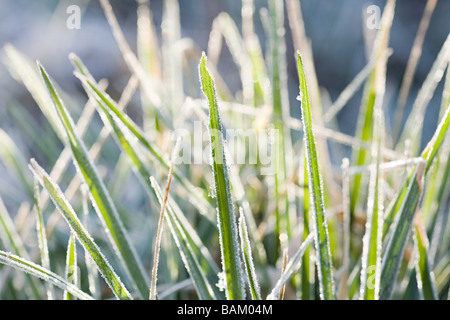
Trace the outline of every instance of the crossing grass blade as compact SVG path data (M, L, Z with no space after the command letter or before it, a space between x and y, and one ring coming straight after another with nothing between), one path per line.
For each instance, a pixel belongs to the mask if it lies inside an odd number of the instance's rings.
M74 128L74 123L57 92L48 74L43 67L38 63L39 68L43 79L46 84L52 98L55 107L65 130L68 142L72 151L74 161L79 170L79 172L85 182L89 187L89 196L108 236L109 240L125 270L138 290L141 297L148 297L149 291L148 280L141 262L138 257L128 237L122 222L119 217L116 207L93 162L83 142L79 137Z
M169 199L166 205L167 215L167 221L169 228L179 250L179 252L186 268L193 282L200 299L211 300L217 298L212 285L207 277L207 271L204 270L204 266L210 264L212 260L202 258L206 249L202 245L198 247L198 237L195 241L192 236L196 234L193 229L189 230L189 223L186 221L180 220L180 216ZM164 201L162 191L154 177L150 177L150 182L160 204L162 206Z
M56 274L47 269L28 260L22 258L16 255L4 251L0 251L0 263L10 266L18 270L23 271L30 275L44 280L60 288L69 292L74 296L80 299L85 300L92 300L93 298Z
M314 239L314 234L310 233L306 238L301 245L295 254L286 266L282 275L273 289L267 298L268 300L272 300L279 296L282 289L285 284L295 271L298 267L304 254L306 250L310 244Z
M167 214L167 220L169 224L172 236L180 250L180 254L190 275L194 282L197 292L202 299L214 299L221 296L216 287L210 283L211 279L217 277L218 269L209 253L197 234L181 211L176 209L169 201L166 208ZM99 91L94 91L91 86L87 86L87 91L94 96L97 102L105 124L111 126L118 143L122 148L126 155L130 158L138 176L146 189L153 198L162 206L162 198L158 184L155 179L148 180L152 173L142 158L138 145L132 143L136 137L119 119L111 109L107 107L107 102L112 106L112 101L109 97L104 95ZM86 83L86 78L79 77ZM175 174L176 166L173 170Z
M412 222L422 193L424 176L426 177L429 170L446 136L450 123L450 105L449 105L435 133L421 155L423 162L419 163L403 187L398 197L397 202L402 204L395 215L396 219L392 227L391 234L385 249L382 261L380 295L380 299L389 299L392 295L407 237L410 231Z
M130 294L108 262L93 239L85 229L80 222L70 203L68 203L58 185L54 184L45 170L32 158L30 168L39 182L49 193L53 202L72 230L86 251L92 257L105 280L110 287L117 298L122 299L132 299Z
M81 75L75 74L82 82L87 84L86 90L91 92L100 99L96 99L101 109L105 108L114 116L113 120L117 123L113 126L123 131L122 126L128 129L132 135L128 134L128 137L133 137L147 150L156 162L161 165L168 171L170 167L169 161L162 155L162 152L155 147L145 138L144 134L137 124L118 108L113 99L103 90L97 85L86 67L76 55L71 54L70 58L75 68ZM188 193L191 198L191 203L196 206L200 213L214 223L213 213L214 209L206 199L207 195L201 189L197 188L185 177L181 171L175 168L173 175L175 179L179 182Z
M300 89L302 120L303 122L306 158L306 163L308 170L308 182L310 198L310 205L309 209L313 218L315 227L314 233L315 237L316 254L317 254L316 260L318 272L321 299L335 299L335 293L329 237L325 213L325 207L320 173L318 165L318 159L312 124L312 119L310 103L307 84L300 53L298 51L297 56Z
M204 52L200 61L199 70L202 90L208 102L210 114L209 115L209 123L212 163L211 162L214 178L214 188L217 207L217 215L219 231L222 266L225 278L227 299L232 300L245 298L245 289L241 266L241 255L238 243L238 235L235 217L233 201L231 195L226 156L224 151L223 130L219 114L214 82L206 66L206 56Z

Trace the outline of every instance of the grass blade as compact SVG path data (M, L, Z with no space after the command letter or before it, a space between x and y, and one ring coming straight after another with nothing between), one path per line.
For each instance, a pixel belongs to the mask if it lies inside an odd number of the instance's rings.
M45 268L34 263L12 254L8 252L0 251L0 263L10 266L18 270L26 272L26 273L44 280L48 282L69 292L76 297L83 300L92 300L93 298L73 285L74 284L69 283L59 276Z
M415 242L418 250L419 258L416 262L416 273L418 285L421 290L424 300L439 300L437 291L433 272L432 272L430 263L428 239L420 219L420 216L418 215L415 222Z
M252 256L252 251L247 228L243 211L241 209L239 221L239 232L241 243L241 249L244 263L247 274L247 278L251 294L253 300L261 300L261 296L260 289L255 269Z
M273 289L266 299L272 300L278 297L283 287L287 281L294 272L299 265L304 254L309 245L314 239L314 234L311 233L303 242L295 254L286 266L282 275Z
M44 268L51 270L50 265L49 253L48 249L46 232L45 225L41 209L39 198L39 185L37 179L35 179L34 193L35 201L35 206L37 214L36 225L39 246L41 258L41 263ZM48 300L53 300L54 294L51 286L48 286L47 291L47 296Z
M194 242L190 236L195 235L195 230L186 230L185 228L190 224L186 221L179 220L180 216L172 205L169 198L169 200L166 206L167 214L167 219L166 219L183 261L186 268L195 286L199 298L207 300L216 299L216 297L212 286L207 278L207 273L203 270L202 265L204 265L205 260L201 261L203 256L201 253L204 249L196 245L196 241ZM160 204L161 206L163 203L163 193L156 180L154 177L150 177L150 182ZM206 264L210 264L208 260Z
M300 54L298 52L298 68L300 88L301 104L301 108L305 140L305 147L308 172L308 178L309 192L311 201L310 206L311 214L315 222L315 241L317 258L316 259L319 277L320 293L322 299L335 299L335 292L332 265L329 236L328 234L321 178L318 165L318 159L313 131L311 110L306 79Z
M79 287L78 280L78 271L77 260L75 235L72 231L69 238L67 251L66 258L66 278L67 282L71 283L75 286ZM64 300L74 300L74 296L66 290L64 292Z
M178 155L181 141L181 138L179 138L175 146L173 153L171 164L169 171L165 193L163 202L162 203L158 223L157 234L155 242L154 258L153 261L152 276L149 300L156 300L157 297L156 292L157 272L158 268L160 247L161 245L161 237L163 226L165 211L169 194L169 191L173 174L173 171L175 164L176 159Z
M392 228L392 232L383 256L381 276L380 299L389 299L392 295L396 278L399 270L401 258L403 253L407 237L411 228L411 224L422 192L423 184L423 177L426 176L440 147L444 140L450 125L450 105L449 105L434 135L421 155L424 161L418 164L399 194L401 206L396 214L396 221Z
M39 182L49 193L55 205L63 216L73 232L84 248L92 257L105 280L110 287L117 298L122 299L132 299L131 295L122 283L92 238L82 225L79 220L71 205L68 203L58 185L54 184L43 168L41 168L32 158L30 168Z
M143 267L127 235L122 222L119 217L117 210L106 187L102 181L98 172L83 142L75 131L73 122L50 79L48 74L42 66L38 63L42 77L48 88L67 135L68 142L71 148L75 162L83 179L90 189L89 196L100 219L104 228L107 232L110 241L127 273L128 273L134 284L143 298L148 297L149 283Z
M202 91L207 99L210 111L209 122L211 145L212 162L217 208L217 215L220 237L220 242L223 272L225 273L226 293L227 298L232 300L245 298L244 284L241 267L241 255L239 251L237 228L235 218L233 201L231 195L226 158L223 143L223 128L220 120L214 82L206 66L206 56L203 54L199 67Z

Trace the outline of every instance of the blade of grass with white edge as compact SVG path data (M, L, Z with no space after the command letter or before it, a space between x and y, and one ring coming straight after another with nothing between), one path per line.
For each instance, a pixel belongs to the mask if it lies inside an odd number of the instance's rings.
M88 87L99 97L109 112L115 115L114 120L123 124L158 163L168 170L170 166L168 161L162 156L162 153L147 140L137 124L116 106L116 104L110 96L96 84L89 72L80 59L73 54L71 54L70 58L76 69L80 72L82 76L76 73L75 75L83 82L87 83ZM175 168L173 175L175 179L183 186L191 197L190 201L199 211L203 215L214 223L214 219L213 215L214 209L207 199L208 195L204 193L201 189L197 188L185 177L181 171Z
M106 259L93 239L80 222L70 203L68 203L63 193L58 185L54 184L45 170L32 158L30 168L39 182L49 193L53 202L61 214L65 219L72 231L73 231L85 250L93 259L106 282L110 287L117 298L127 300L132 299L132 297Z
M75 164L79 170L78 171L81 176L90 189L89 196L108 236L109 240L125 270L138 290L142 298L148 298L149 282L141 262L127 235L126 231L118 214L116 207L93 162L83 142L75 131L73 121L66 109L63 102L60 98L48 74L40 63L38 65L43 79L46 84L54 103L56 109L66 132L68 143L72 151Z
M401 260L406 242L411 226L421 195L423 187L423 178L426 177L429 170L438 151L444 140L450 125L450 105L449 105L435 133L421 155L423 162L418 164L403 187L399 195L402 199L400 208L396 214L396 219L382 259L381 281L380 292L380 299L389 299L392 295L396 278L399 270Z
M310 211L313 218L315 228L314 232L315 238L317 271L318 273L321 299L335 299L335 293L330 246L327 224L326 220L321 178L318 165L318 160L313 131L311 110L306 78L303 68L301 57L299 52L297 52L301 102L301 108L304 133L305 147L308 172L308 180L310 199Z
M154 249L154 255L151 280L150 293L149 300L157 300L156 286L157 280L157 275L159 260L159 256L161 244L161 237L163 230L163 225L165 213L172 177L176 159L178 155L180 148L181 141L181 137L179 137L174 148L170 167L168 175L164 199L162 203L158 223L157 232Z
M79 286L78 281L78 267L77 263L76 244L75 236L73 232L71 232L68 243L68 246L66 256L66 268L65 273L66 277L66 281L78 287ZM66 290L64 292L64 300L74 300L74 296Z
M85 254L85 262L87 271L87 275L89 287L89 290L93 297L97 299L100 298L100 291L98 277L98 271L90 255ZM84 183L81 187L82 199L82 205L83 209L82 222L88 232L89 232L88 225L88 219L89 213L88 204L89 200L88 196L89 188Z
M267 297L268 300L272 300L276 299L279 295L284 285L299 266L299 265L304 254L310 243L314 241L314 234L312 233L308 235L292 258L286 266L282 275L271 292Z
M213 289L213 285L208 280L199 260L201 256L198 251L194 250L193 242L189 238L189 233L184 229L188 223L184 225L179 221L176 213L169 200L166 205L167 215L166 221L177 246L179 249L180 255L196 289L198 295L201 300L211 300L216 299ZM163 203L163 193L156 180L154 177L150 177L150 182L154 191L161 206Z
M41 263L44 268L50 270L50 263L48 247L47 240L45 225L41 209L39 198L39 182L35 179L34 187L35 193L34 191L35 207L37 213L36 226L39 246L41 258ZM47 296L48 300L53 300L54 296L53 288L51 286L47 286Z
M43 267L32 262L22 258L16 255L4 251L0 251L0 263L7 265L19 270L50 283L69 292L74 296L82 300L92 300L93 298L72 284L68 282L56 274Z
M416 261L415 266L417 280L418 286L425 300L439 300L438 295L436 287L434 275L431 269L429 253L429 244L428 239L419 215L417 215L415 220L415 224L414 228L415 232L415 243L418 251L419 257Z
M242 208L240 208L239 228L239 232L241 243L241 249L244 263L247 275L247 278L251 294L252 300L261 300L261 296L259 284L256 273L253 261L252 254L251 246L246 225L245 218Z
M206 66L206 56L204 52L200 61L199 70L202 90L208 102L210 112L209 117L209 124L213 173L217 208L217 215L219 230L222 265L225 278L226 290L226 295L229 300L240 300L245 298L245 287L242 273L240 248L238 244L238 235L234 211L233 201L231 197L231 193L229 180L227 162L224 150L223 131L222 125L220 120L214 82Z
M385 92L386 82L386 70L380 67L376 75L375 84L376 97L374 102L373 121L373 144L371 152L372 164L369 181L369 193L367 209L366 231L363 240L363 244L360 299L371 300L377 300L379 295L380 271L382 243L383 221L384 216L383 193L381 189L382 182L380 166L383 158L382 151L382 146L384 139L384 118L382 106ZM381 58L380 62L381 66L386 66L386 62Z

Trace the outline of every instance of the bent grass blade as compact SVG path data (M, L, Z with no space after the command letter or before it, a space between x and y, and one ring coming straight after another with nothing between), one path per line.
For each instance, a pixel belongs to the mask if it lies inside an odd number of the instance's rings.
M0 263L10 266L16 269L27 273L33 276L41 279L69 292L74 296L82 300L93 300L93 298L56 274L43 267L32 262L22 258L16 255L4 251L0 251Z
M90 235L82 225L72 207L67 201L58 185L54 184L45 170L36 163L32 158L30 168L39 182L49 193L53 202L72 230L84 248L91 256L105 280L110 287L117 298L122 299L132 299L131 295L122 283L100 250L98 246Z

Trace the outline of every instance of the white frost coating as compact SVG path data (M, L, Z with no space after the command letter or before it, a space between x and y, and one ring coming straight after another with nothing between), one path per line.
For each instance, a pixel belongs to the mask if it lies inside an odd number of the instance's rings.
M218 276L218 281L216 285L219 289L221 291L225 291L226 287L225 273L222 271L220 272L219 272L217 276Z
M92 300L93 298L89 295L79 289L75 286L69 283L62 278L50 271L30 261L27 261L19 257L8 252L0 251L0 263L10 266L16 269L27 273L33 276L37 277L58 287L69 292L78 298L84 300Z

